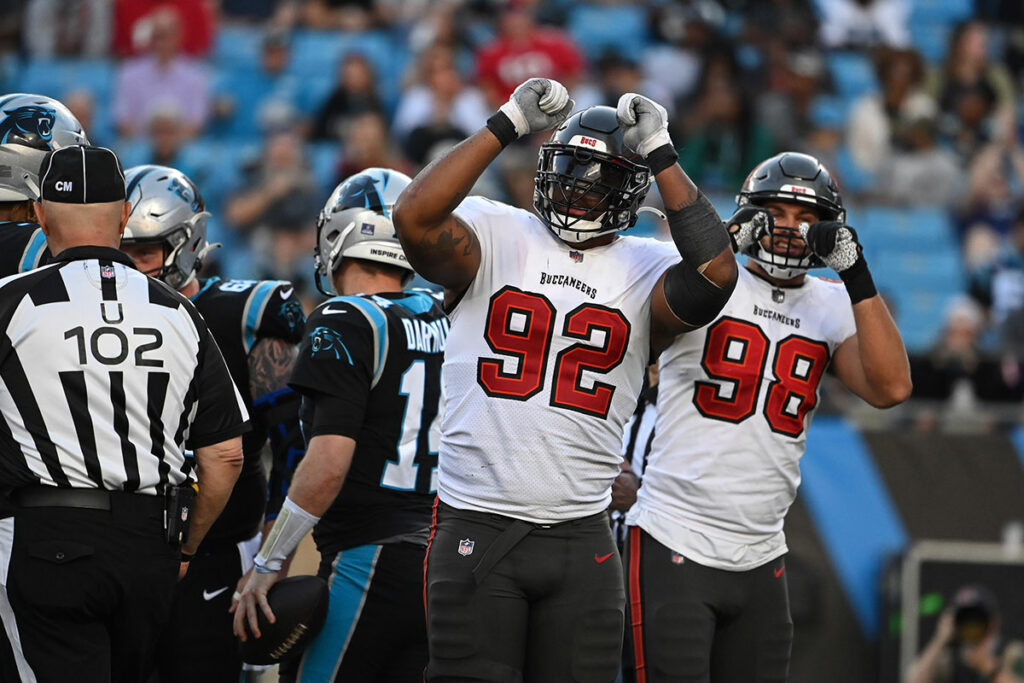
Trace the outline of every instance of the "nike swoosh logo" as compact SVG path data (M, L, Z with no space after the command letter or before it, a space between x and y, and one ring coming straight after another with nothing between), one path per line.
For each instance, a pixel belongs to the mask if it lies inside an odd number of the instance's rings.
M288 299L294 291L293 287L287 289L287 291L282 290L280 294L280 299L284 300Z
M347 313L347 309L333 309L329 306L324 307L321 312L326 315L333 314L340 314Z
M779 578L783 573L785 569L785 567L784 566L777 569L773 571L775 578Z
M613 553L609 553L605 555L601 555L595 554L594 560L598 563L603 563L614 555L614 551Z
M203 598L205 601L209 601L228 590L228 585L219 589L212 591L203 590Z

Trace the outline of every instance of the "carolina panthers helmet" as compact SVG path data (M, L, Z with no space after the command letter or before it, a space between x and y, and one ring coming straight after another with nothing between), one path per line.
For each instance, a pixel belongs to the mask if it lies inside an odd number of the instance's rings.
M314 251L315 277L318 289L327 296L339 294L334 288L333 277L343 258L363 259L397 266L408 271L406 281L415 275L405 255L392 222L391 211L400 194L412 180L406 175L395 170L373 167L348 177L335 188L320 214L317 223L317 244Z
M637 222L637 213L652 184L650 170L640 157L626 150L614 107L593 106L571 116L559 126L540 150L534 196L534 208L541 219L556 236L568 243L577 243L631 227Z
M80 123L67 107L54 99L40 95L17 93L0 97L0 202L16 202L39 199L39 172L42 161L48 151L72 145L90 144Z
M139 165L125 171L127 200L133 205L122 238L122 246L135 244L156 243L163 245L165 254L163 267L153 276L179 291L195 278L205 256L221 244L208 244L206 219L210 215L205 209L205 203L196 185L182 172L170 167L155 165Z
M811 204L821 217L821 220L845 222L846 216L838 186L828 169L815 157L805 154L793 152L783 152L762 162L748 175L736 200L738 207L749 204L762 205L774 201ZM782 279L790 279L817 267L824 267L824 263L808 249L804 249L800 256L791 256L787 241L783 240L787 247L778 251L765 249L759 240L747 249L747 255L761 265L770 276ZM777 230L787 230L787 238L796 238L796 233L791 229L772 227L772 234Z

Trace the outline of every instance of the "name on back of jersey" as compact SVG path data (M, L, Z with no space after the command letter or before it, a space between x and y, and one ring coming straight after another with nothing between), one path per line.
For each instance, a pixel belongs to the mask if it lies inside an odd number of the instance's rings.
M405 330L407 341L407 348L412 351L416 351L428 353L443 353L449 330L449 321L445 318L428 322L416 319L402 319L402 323Z

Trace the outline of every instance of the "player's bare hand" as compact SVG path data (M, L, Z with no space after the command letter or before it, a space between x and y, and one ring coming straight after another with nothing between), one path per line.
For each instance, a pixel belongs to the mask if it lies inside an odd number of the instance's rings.
M612 500L609 508L615 511L624 512L630 509L637 499L637 492L640 485L639 478L628 461L624 460L620 463L620 472L612 483Z
M253 571L241 592L237 604L233 605L234 609L233 631L238 638L244 642L248 639L250 633L258 639L262 635L258 627L258 614L257 610L261 610L270 623L276 623L276 618L267 601L267 594L272 586L276 583L279 577L279 572L262 573Z
M235 613L239 604L240 604L241 595L251 576L255 573L254 568L250 568L238 581L232 597L231 605L229 609L229 613Z
M500 107L499 111L505 114L514 126L517 137L554 128L567 118L575 104L565 87L556 80L544 78L531 78L518 86L512 94L508 102Z
M769 211L761 207L753 205L746 205L739 208L725 223L733 244L734 252L742 253L758 241L765 235L770 233L774 225L774 218Z

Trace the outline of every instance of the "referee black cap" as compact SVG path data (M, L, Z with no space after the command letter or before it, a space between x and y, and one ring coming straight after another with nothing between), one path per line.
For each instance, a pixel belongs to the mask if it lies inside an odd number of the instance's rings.
M106 203L126 199L124 172L115 152L103 147L84 145L75 145L52 150L44 157L40 171L41 199L53 202L79 204Z

